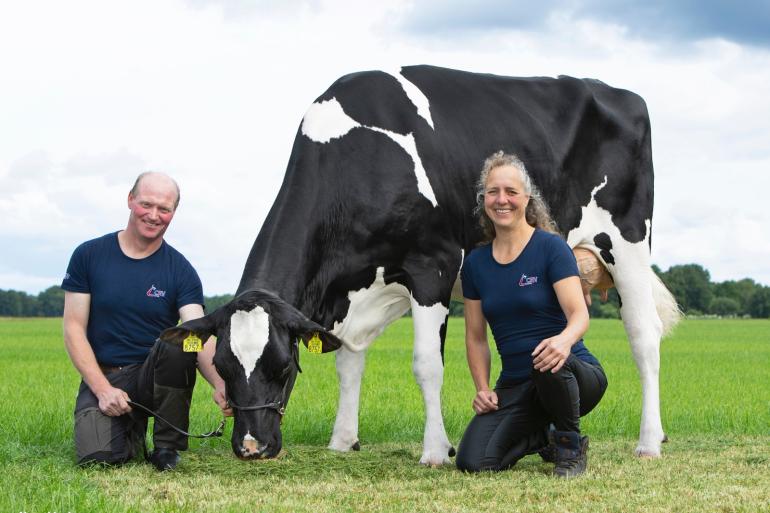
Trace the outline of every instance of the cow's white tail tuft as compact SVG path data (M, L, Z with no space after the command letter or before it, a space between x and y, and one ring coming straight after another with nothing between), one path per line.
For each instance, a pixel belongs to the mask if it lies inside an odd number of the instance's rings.
M650 272L652 276L652 284L654 300L657 312L662 324L662 336L665 337L670 334L675 326L681 319L683 314L678 305L674 296L666 287L654 271L650 268Z

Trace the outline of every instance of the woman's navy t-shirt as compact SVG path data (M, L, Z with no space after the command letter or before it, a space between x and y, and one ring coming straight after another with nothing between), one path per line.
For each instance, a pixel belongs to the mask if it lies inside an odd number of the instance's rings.
M502 265L493 259L491 243L477 248L466 257L461 273L463 296L469 299L481 300L482 311L491 328L497 348L502 360L502 370L497 384L529 380L533 367L532 351L542 340L559 334L568 324L552 285L565 277L579 276L577 265L572 251L563 239L557 235L536 229L521 254L512 262ZM572 354L589 363L598 364L598 360L587 350L581 338L571 349Z
M66 291L87 293L91 296L87 335L98 362L104 365L119 366L143 362L162 329L175 326L179 320L179 309L188 304L204 304L200 279L192 266L183 255L164 241L158 250L147 258L137 259L127 257L119 247L117 231L81 244L74 251L61 286Z

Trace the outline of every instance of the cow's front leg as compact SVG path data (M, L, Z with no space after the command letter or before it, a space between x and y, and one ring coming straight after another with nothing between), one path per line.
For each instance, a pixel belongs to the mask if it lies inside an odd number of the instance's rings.
M343 346L336 352L336 366L340 389L337 415L331 440L329 445L330 449L340 451L358 450L360 447L358 439L358 421L360 389L365 362L365 350L354 352Z
M441 350L442 342L442 327L447 321L448 309L439 302L429 307L419 305L413 298L411 304L414 327L413 371L416 380L421 389L425 404L426 420L424 434L423 452L419 463L432 466L450 463L449 457L454 455L454 451L446 435L441 408L440 394L443 382L443 366Z

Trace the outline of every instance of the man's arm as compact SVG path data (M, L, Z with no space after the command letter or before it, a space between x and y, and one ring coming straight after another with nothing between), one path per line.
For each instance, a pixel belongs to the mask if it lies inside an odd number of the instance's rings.
M198 369L201 374L211 385L214 389L213 395L213 399L226 416L232 416L232 410L227 407L227 403L225 391L225 384L223 380L219 375L213 363L213 358L216 347L215 337L212 336L205 342L202 350L197 354L197 361ZM184 322L205 316L202 306L197 304L188 304L179 309L181 321Z
M97 362L92 348L87 338L86 331L88 323L90 310L90 294L65 291L63 322L63 330L65 347L73 364L82 377L84 381L98 399L100 410L107 416L117 416L130 412L131 408L128 404L129 397L126 392L111 385L101 370Z

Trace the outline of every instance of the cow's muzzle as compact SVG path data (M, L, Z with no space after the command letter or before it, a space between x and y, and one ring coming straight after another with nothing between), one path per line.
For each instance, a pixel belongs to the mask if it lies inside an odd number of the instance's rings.
M267 444L259 441L249 434L246 434L241 443L240 448L236 451L236 455L243 459L255 459L267 457Z

